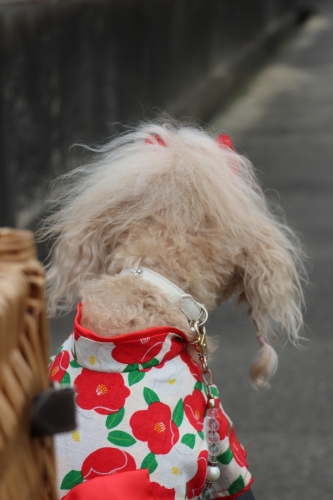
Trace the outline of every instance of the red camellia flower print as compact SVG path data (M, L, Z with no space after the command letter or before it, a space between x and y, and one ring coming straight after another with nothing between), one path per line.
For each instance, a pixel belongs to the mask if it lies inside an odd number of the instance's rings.
M183 361L188 367L190 371L193 376L197 381L202 382L202 371L199 365L185 349L180 355L180 356Z
M183 340L179 337L173 337L171 340L171 345L169 351L165 354L163 358L159 364L154 367L157 369L161 369L164 367L165 363L166 362L174 358L185 349L185 344ZM150 371L153 367L149 367L142 370L140 371L145 372L146 372Z
M69 365L70 358L69 354L66 350L62 350L55 358L49 369L49 375L50 381L52 381L61 382Z
M178 336L174 336L176 337L171 338L171 345L169 350L164 356L161 363L165 363L165 362L174 358L183 351L184 351L185 347L185 343L183 339Z
M206 407L206 402L202 392L196 389L191 393L193 394L187 396L184 400L184 407L185 413L189 421L194 428L198 431L202 431L203 427L205 413Z
M187 482L187 498L190 499L199 496L202 491L203 490L206 478L207 469L208 451L205 450L200 452L197 462L198 466L197 471L195 475L191 480Z
M167 487L162 486L155 482L151 482L152 492L154 500L174 500L175 498L175 490L174 488L170 489L166 488Z
M137 340L129 341L118 346L118 345L113 349L111 354L114 359L119 362L125 364L130 364L137 363L141 364L145 363L149 361L157 355L161 350L167 334L161 334L161 335L152 337L152 338L149 337Z
M93 410L102 415L108 415L116 412L124 406L126 398L130 395L130 390L124 385L124 381L122 375L118 373L95 372L84 368L81 373L75 380L75 387L77 392L76 403L80 408L88 410Z
M84 480L89 480L99 476L103 476L120 472L131 471L136 470L136 465L132 456L128 453L122 450L115 448L105 447L97 450L90 454L84 461L82 465L82 475Z
M148 410L141 410L134 413L130 420L133 434L137 439L148 443L148 447L150 451L156 454L167 454L179 439L179 431L176 425L171 419L171 410L166 404L159 402L155 402L149 405Z
M233 453L235 459L238 464L238 465L246 467L248 466L246 458L247 455L245 450L239 442L238 442L234 427L232 427L230 433L229 437L230 443L230 447Z

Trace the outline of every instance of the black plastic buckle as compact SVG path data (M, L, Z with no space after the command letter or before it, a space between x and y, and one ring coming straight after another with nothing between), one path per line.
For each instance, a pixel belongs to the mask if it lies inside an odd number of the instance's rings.
M54 385L47 390L37 395L33 401L31 421L31 437L38 437L73 431L76 427L75 392L72 387L63 387Z

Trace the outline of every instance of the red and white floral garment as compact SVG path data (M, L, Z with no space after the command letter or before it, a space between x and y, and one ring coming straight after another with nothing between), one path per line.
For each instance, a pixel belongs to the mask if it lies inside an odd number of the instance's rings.
M198 498L204 487L208 455L205 431L206 396L200 367L187 352L187 340L184 333L173 327L156 327L137 332L109 338L103 338L80 326L80 305L73 332L52 360L50 367L50 379L64 384L73 383L77 393L76 397L78 424L77 431L56 436L56 456L60 498L64 498L71 489L92 479L146 468L149 473L151 496L155 500L190 500ZM219 453L218 458L221 474L218 484L214 485L212 499L233 498L250 487L252 479L247 467L245 450L238 442L231 422L220 404ZM74 498L91 498L88 493Z

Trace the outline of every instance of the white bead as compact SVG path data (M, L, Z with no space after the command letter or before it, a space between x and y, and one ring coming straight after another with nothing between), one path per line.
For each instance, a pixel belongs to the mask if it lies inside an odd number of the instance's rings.
M214 432L219 430L220 426L219 422L217 420L213 419L209 419L208 422L208 428L209 430Z
M208 464L207 470L207 474L206 479L209 481L216 481L220 476L220 469L216 466L209 466Z
M220 437L218 433L216 432L209 432L208 435L208 442L211 443L218 443L220 441Z

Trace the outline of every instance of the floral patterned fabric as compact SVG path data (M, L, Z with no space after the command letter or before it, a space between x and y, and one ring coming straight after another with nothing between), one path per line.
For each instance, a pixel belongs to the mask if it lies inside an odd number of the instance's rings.
M70 383L75 385L78 422L77 431L56 436L56 452L59 493L59 498L63 498L73 487L96 477L140 469L147 469L150 475L153 499L188 500L197 499L204 487L208 456L205 424L206 396L200 367L187 352L187 341L184 333L174 327L158 327L110 338L102 338L80 326L80 307L73 332L52 360L49 368L51 380L64 384ZM231 421L219 405L220 436L218 458L221 474L218 484L214 484L212 498L232 498L250 487L252 479L247 467L245 450L238 442Z

